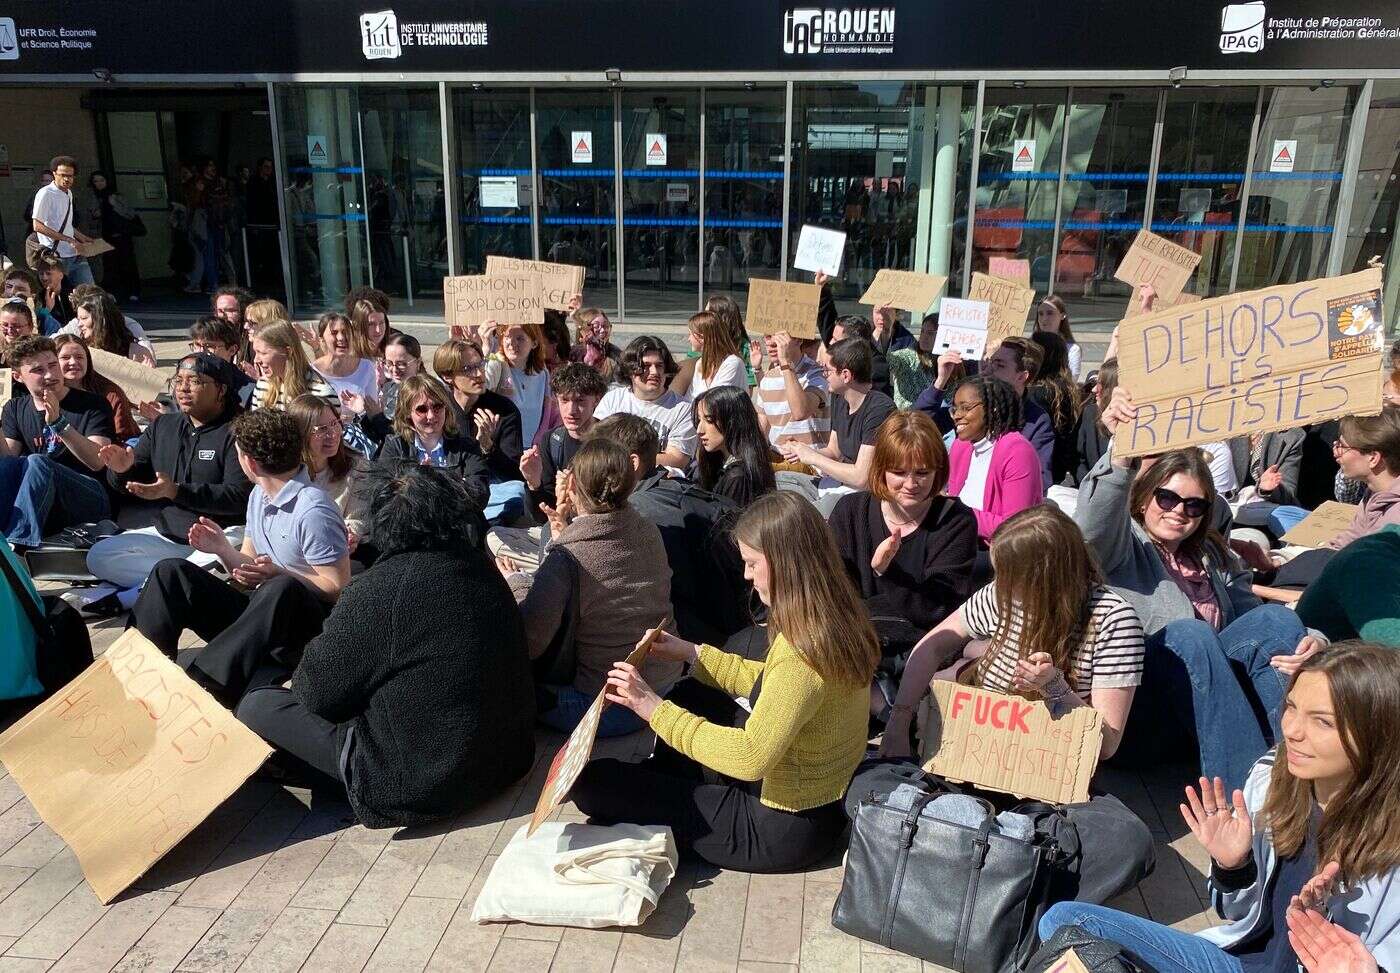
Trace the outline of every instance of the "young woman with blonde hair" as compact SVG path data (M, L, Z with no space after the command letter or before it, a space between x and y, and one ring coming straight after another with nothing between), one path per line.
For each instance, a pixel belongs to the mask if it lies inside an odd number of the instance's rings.
M747 392L748 380L744 363L730 327L717 315L706 310L692 316L688 321L690 347L699 357L685 360L670 386L672 391L692 401L709 389L721 385L730 385Z
M311 366L307 359L298 333L288 321L280 320L260 327L252 338L253 362L259 374L251 402L254 408L273 408L285 411L288 404L300 394L309 393L326 400L339 413L339 398L335 391Z
M260 328L275 322L290 322L290 314L281 302L274 299L260 299L249 303L244 310L242 343L238 355L238 360L253 379L257 378L253 361L252 338ZM301 334L304 341L311 337L310 332L302 333L305 329L298 328L298 334ZM316 341L308 341L312 348L316 347Z
M610 341L612 326L606 314L599 307L581 308L572 315L575 325L575 342L569 352L569 360L584 363L595 369L610 383L618 382L618 369L623 351Z
M1214 908L1226 923L1194 934L1106 908L1069 901L1051 907L1040 921L1041 938L1049 938L1063 925L1078 925L1095 935L1121 944L1159 973L1248 973L1303 969L1310 973L1364 973L1400 969L1400 760L1400 657L1393 649L1352 641L1324 649L1304 661L1289 683L1278 746L1255 763L1243 788L1229 792L1222 778L1200 778L1199 789L1188 786L1180 811L1188 828L1212 859L1208 887Z
M520 412L522 441L526 448L536 443L538 437L546 437L560 421L549 392L550 374L545 364L541 326L537 324L513 324L500 326L496 330L500 344L500 351L489 358L486 364L486 388L512 400Z
M776 492L755 500L733 530L749 581L770 610L767 660L757 662L660 632L652 646L651 657L692 664L692 679L681 682L664 702L634 667L619 661L608 675L608 699L645 719L658 736L654 755L638 766L607 759L590 762L571 793L580 809L596 819L669 825L681 848L723 868L760 872L789 872L808 867L831 851L844 831L843 793L865 752L870 682L880 657L878 641L858 592L843 570L829 529L809 501L792 492ZM743 712L733 699L748 696L752 712ZM705 783L706 770L719 774L719 783Z
M366 333L345 315L335 312L327 312L319 318L316 330L322 354L310 364L336 392L344 403L347 394L378 400L379 374L376 362L376 353Z

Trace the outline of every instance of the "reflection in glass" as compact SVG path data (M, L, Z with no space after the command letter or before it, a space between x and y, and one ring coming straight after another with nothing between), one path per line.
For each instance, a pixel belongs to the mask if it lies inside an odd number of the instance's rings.
M622 97L623 226L625 287L624 301L628 317L657 317L685 319L699 308L699 210L700 124L698 91L668 90L664 92L624 91Z
M750 277L776 279L780 276L782 211L785 92L778 88L750 90L705 90L706 148L704 285L706 294L728 293L743 307Z
M1202 255L1201 262L1187 290L1206 298L1229 292L1242 190L1258 89L1254 87L1191 88L1166 91L1161 155L1152 220L1153 231Z
M541 197L539 202L541 257L549 261L581 265L586 268L584 306L597 306L612 314L617 314L613 95L612 91L536 91L536 124Z
M460 89L453 91L454 121L460 202L460 273L477 274L484 272L487 256L491 254L521 258L533 256L530 197L532 187L529 112L529 93L525 90L497 90L483 91ZM513 180L516 206L500 205L508 201ZM483 199L482 179L493 180Z
M881 268L912 269L919 193L917 182L923 134L922 112L913 112L919 86L912 83L879 82L875 83L799 85L795 92L793 183L789 247L794 254L803 223L843 230L848 235L841 279L833 281L833 290L841 313L871 313L854 302Z
M1342 264L1343 273L1363 270L1373 256L1379 256L1387 267L1394 267L1400 257L1395 240L1400 234L1400 81L1375 81L1373 87ZM1384 320L1393 334L1397 327L1397 307L1400 303L1400 274L1387 273Z

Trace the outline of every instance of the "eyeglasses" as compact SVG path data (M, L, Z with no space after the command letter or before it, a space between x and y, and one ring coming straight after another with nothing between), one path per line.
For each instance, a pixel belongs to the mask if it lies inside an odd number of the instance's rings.
M1201 497L1184 498L1175 492L1160 486L1153 491L1153 498L1158 507L1164 511L1172 511L1180 504L1182 514L1189 518L1196 519L1203 517L1209 509L1210 504L1205 498Z
M1358 448L1346 443L1339 438L1332 445L1332 450L1334 454L1349 451L1354 451L1361 452Z
M421 403L413 407L412 411L414 415L425 416L438 414L445 412L445 407L441 403L433 402Z
M485 369L482 362L463 364L460 369L460 373L466 375L474 375L483 374Z
M949 409L950 416L957 417L970 414L975 410L985 405L982 401L978 401L965 406L960 406L954 403Z
M188 346L192 352L205 352L213 354L228 350L228 346L220 342L211 342L191 341Z
M330 423L326 424L320 424L311 426L310 431L313 436L324 436L329 434L333 434L339 436L343 428L342 423L338 420L334 420Z
M183 389L193 391L198 391L212 384L204 379L184 378L177 378L172 381L172 387L175 389Z

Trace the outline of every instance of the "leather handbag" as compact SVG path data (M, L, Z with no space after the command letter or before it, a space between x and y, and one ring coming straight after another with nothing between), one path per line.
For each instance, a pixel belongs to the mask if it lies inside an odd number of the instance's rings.
M981 800L986 812L978 828L924 815L924 808L942 793L956 793L935 778L907 809L890 806L885 795L872 794L861 800L855 810L842 888L833 909L832 924L846 933L963 973L1014 973L1028 960L1035 942L1037 923L1051 900L1053 877L1063 864L1058 842L1038 824L1030 840L999 833L993 806Z

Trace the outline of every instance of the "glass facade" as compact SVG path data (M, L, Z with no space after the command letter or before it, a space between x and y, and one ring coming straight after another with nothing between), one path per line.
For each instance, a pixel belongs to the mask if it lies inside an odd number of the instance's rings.
M1147 227L1203 256L1188 289L1205 297L1358 269L1373 255L1393 263L1400 192L1400 83L1194 86L1029 86L984 82L942 86L902 80L637 88L327 85L276 85L275 114L292 302L301 315L339 304L349 288L370 283L431 315L440 305L441 276L482 272L489 253L584 265L584 302L623 320L681 322L716 292L743 298L751 278L808 279L790 267L803 224L846 232L842 273L832 282L841 312L860 311L859 296L880 268L913 269L949 275L948 295L963 294L969 275L999 256L1027 260L1036 290L1064 297L1076 323L1116 322L1130 291L1112 275L1137 230ZM1386 294L1393 322L1396 286Z

